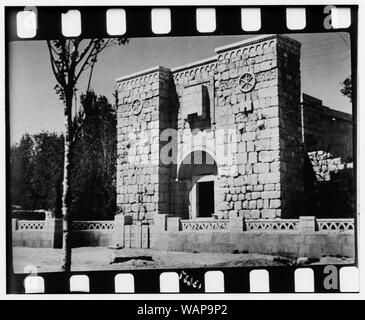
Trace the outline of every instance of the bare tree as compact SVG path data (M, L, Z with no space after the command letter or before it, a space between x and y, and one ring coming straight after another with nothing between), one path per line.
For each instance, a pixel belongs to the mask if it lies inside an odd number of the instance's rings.
M82 124L82 116L76 116L74 120L72 116L73 106L73 98L77 83L81 75L89 68L91 69L88 84L88 90L90 86L92 71L98 56L104 49L113 45L125 45L129 40L125 38L96 39L84 40L80 38L74 38L70 39L64 38L55 40L47 40L47 45L49 53L52 70L57 82L54 89L64 103L64 124L65 128L64 139L64 161L63 182L62 205L63 227L63 257L62 270L66 272L70 272L71 266L71 243L70 238L72 223L69 210L70 201L69 174L70 170L71 150L81 128Z

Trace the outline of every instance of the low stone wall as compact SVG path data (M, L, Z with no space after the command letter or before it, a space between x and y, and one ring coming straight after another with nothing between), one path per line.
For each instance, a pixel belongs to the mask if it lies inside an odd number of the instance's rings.
M101 246L110 246L113 244L114 226L114 220L106 220L102 221L73 221L72 242L72 246L75 247L92 246L90 247Z
M75 247L88 247L86 246L93 247L101 246L106 247L111 246L113 243L113 231L111 230L87 230L83 231L76 231L72 232L72 246Z
M58 243L54 241L53 234L38 231L36 232L32 232L25 230L23 231L19 231L13 232L12 237L13 242L13 247L22 247L45 248L62 248L62 240Z
M132 224L131 216L117 215L114 221L73 221L72 243L73 247L90 246L118 246L128 248L148 248L171 251L210 252L244 252L279 255L293 257L305 256L309 258L319 258L326 255L354 257L355 253L354 219L317 219L312 216L301 217L297 219L245 219L241 217L232 215L229 219L207 219L183 220L178 217L161 214L155 217L153 226L146 223ZM62 248L62 219L47 218L43 221L35 220L13 220L13 246Z
M12 220L13 224L12 241L14 247L54 248L62 248L62 219L48 218L42 221L38 220L20 220L14 219ZM75 221L73 224L74 228L72 235L72 247L91 246L109 246L113 244L113 229L114 221Z
M295 258L299 257L318 258L330 255L334 256L355 257L354 233L350 231L340 232L320 232L304 233L292 231L288 231L284 232L280 231L264 232L266 231L226 232L219 231L191 232L179 231L181 232L172 232L154 233L152 237L152 243L151 247L158 250L177 251L200 252L241 252L280 255Z
M305 216L298 219L245 219L241 217L232 215L229 220L209 219L184 220L166 215L159 215L155 220L151 240L151 248L159 250L176 251L205 252L242 252L279 255L293 257L305 256L309 258L318 258L328 255L350 257L355 257L354 219L317 219L312 216Z
M62 219L51 218L47 218L44 220L24 220L12 219L12 241L13 247L25 247L48 248L62 248Z

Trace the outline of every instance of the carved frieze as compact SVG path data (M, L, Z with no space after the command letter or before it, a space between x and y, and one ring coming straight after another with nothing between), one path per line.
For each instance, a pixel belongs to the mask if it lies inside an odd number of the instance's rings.
M277 68L262 72L261 72L255 75L254 74L254 79L251 79L251 84L252 84L252 80L255 82L253 83L265 81L272 80L277 78ZM225 80L220 81L219 84L219 89L223 90L239 86L242 92L241 86L242 82L242 77L246 74L252 74L250 73L244 73L240 78ZM251 85L251 87L250 92L253 88Z

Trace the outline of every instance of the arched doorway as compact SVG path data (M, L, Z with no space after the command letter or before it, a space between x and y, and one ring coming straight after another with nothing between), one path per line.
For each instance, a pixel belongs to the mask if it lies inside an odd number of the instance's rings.
M190 219L203 218L211 218L216 213L217 207L216 191L217 189L217 165L213 157L208 153L201 150L191 152L185 157L178 169L178 183L183 185L183 189L184 217L189 217Z

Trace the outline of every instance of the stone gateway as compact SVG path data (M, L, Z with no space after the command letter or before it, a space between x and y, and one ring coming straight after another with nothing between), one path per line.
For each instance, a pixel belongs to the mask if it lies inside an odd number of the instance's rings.
M172 69L159 66L117 79L118 93L118 125L117 200L121 221L129 221L131 228L141 228L145 225L150 225L152 244L161 232L202 231L223 231L240 232L247 228L251 221L282 221L313 215L306 204L308 200L306 165L309 151L327 150L324 145L336 146L334 157L342 157L341 151L348 147L348 139L340 145L328 143L329 137L311 130L311 115L320 113L324 124L331 117L350 133L352 129L351 116L335 111L324 113L321 101L304 94L301 100L300 57L300 42L282 35L264 35L214 49L216 54L209 58Z

